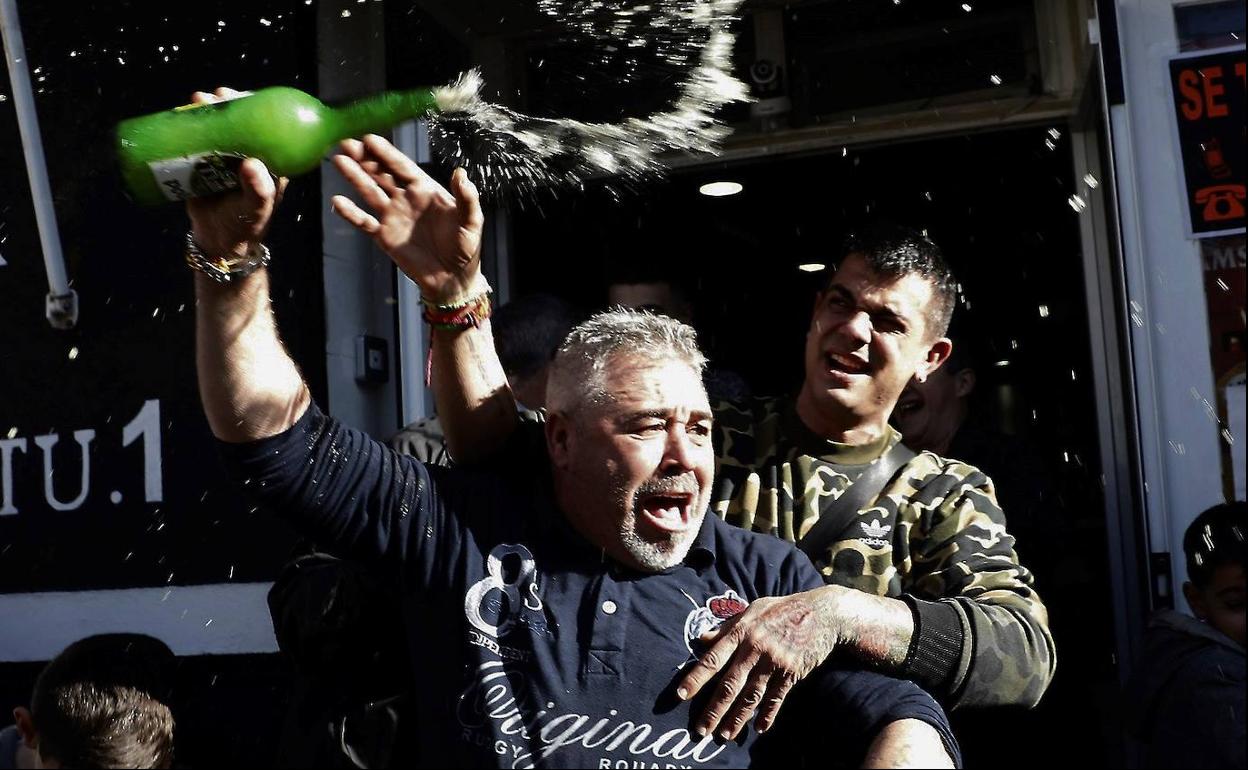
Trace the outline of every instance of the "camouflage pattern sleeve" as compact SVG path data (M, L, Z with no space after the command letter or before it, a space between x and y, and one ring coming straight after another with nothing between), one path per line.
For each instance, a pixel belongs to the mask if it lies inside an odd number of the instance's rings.
M1048 627L1047 611L1033 587L1034 577L1018 560L990 479L976 467L940 459L935 478L926 479L909 504L918 507L909 535L911 564L903 586L917 623L905 672L953 707L1008 705L1033 707L1047 689L1056 667L1055 645Z

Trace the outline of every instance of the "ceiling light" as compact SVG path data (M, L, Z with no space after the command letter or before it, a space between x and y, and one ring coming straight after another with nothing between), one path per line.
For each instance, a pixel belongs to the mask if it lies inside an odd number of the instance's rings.
M826 269L826 265L821 263L806 263L798 266L799 270L812 273L822 271Z
M723 181L706 183L699 188L699 192L704 195L712 197L722 197L734 195L740 193L743 189L743 185L737 182Z

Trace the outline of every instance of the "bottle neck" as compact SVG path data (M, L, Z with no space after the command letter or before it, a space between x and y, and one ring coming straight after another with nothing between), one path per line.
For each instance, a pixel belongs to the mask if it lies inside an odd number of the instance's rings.
M351 103L335 109L338 139L361 136L368 133L380 133L406 120L422 117L439 109L432 89L415 89L402 91L387 91Z

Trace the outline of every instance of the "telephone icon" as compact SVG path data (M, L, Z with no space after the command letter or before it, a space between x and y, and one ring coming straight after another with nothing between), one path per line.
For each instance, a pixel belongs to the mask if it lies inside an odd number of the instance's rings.
M1204 222L1217 222L1244 218L1246 213L1243 201L1246 196L1245 186L1240 184L1225 184L1211 186L1200 189L1195 192L1195 204L1204 206L1202 214Z

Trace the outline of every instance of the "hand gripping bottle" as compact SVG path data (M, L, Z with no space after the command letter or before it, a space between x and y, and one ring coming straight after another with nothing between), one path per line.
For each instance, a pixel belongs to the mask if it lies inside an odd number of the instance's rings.
M275 175L292 176L314 170L328 150L341 139L384 131L403 121L435 113L469 109L480 81L471 75L448 87L385 92L339 107L329 107L311 95L290 87L265 88L228 101L186 106L125 120L118 125L116 135L121 176L131 196L140 203L150 205L215 194L239 187L236 171L245 157L258 157Z

